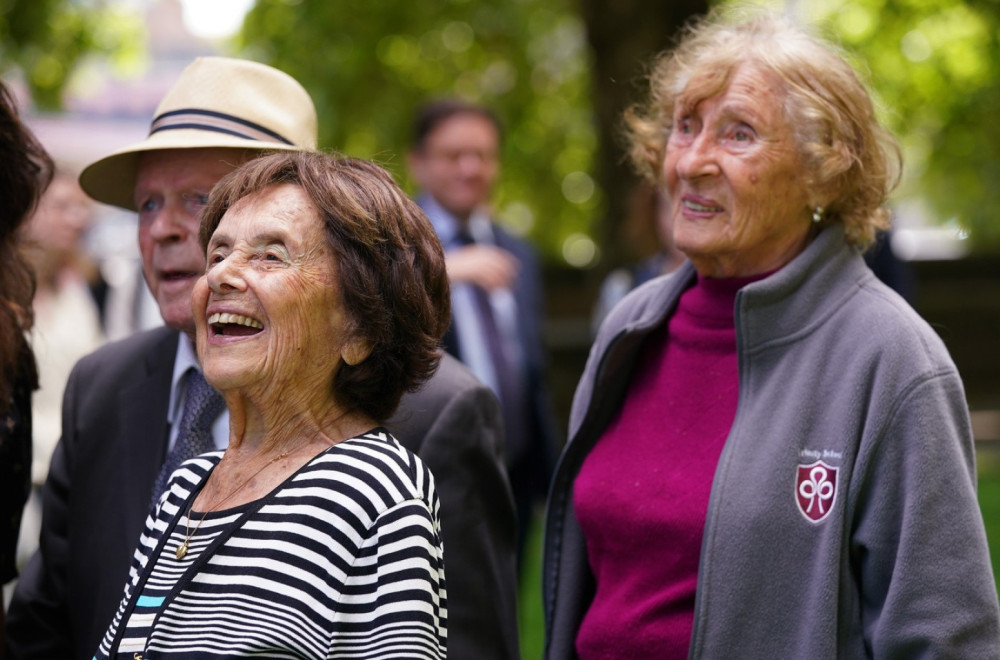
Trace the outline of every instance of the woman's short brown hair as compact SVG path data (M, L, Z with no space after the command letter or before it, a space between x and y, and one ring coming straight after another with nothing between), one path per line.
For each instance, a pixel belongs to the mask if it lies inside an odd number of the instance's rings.
M441 339L450 322L450 296L442 248L431 224L418 206L401 190L387 171L368 161L315 152L279 152L252 160L222 179L213 190L201 217L200 240L205 248L227 210L240 200L258 193L271 185L292 184L301 187L318 211L334 255L341 294L350 325L348 332L372 348L369 357L354 366L341 361L332 388L340 404L360 410L377 420L385 420L395 410L403 393L416 388L431 376L439 364Z
M805 168L803 185L814 189L824 209L824 223L843 223L847 242L864 248L874 240L876 230L889 227L889 214L883 206L900 177L901 157L897 143L878 121L869 92L839 50L782 15L766 12L717 11L688 27L676 48L660 54L654 61L649 78L649 96L644 105L631 107L624 115L632 160L643 175L658 182L677 103L692 104L723 91L736 70L745 63L778 76L787 92L783 108L786 120L792 125Z

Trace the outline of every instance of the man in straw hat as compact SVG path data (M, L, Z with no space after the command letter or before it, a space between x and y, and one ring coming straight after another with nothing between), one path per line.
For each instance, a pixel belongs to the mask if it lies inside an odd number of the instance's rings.
M79 175L82 188L96 200L139 212L138 239L144 275L167 326L109 344L78 362L67 384L63 407L63 428L46 483L40 549L26 565L12 600L8 621L8 658L89 659L120 602L133 550L151 504L171 470L189 455L226 446L229 424L221 398L201 378L193 346L192 287L205 268L205 256L198 242L199 212L214 184L238 165L265 151L316 149L316 113L310 97L297 81L274 68L244 60L205 56L189 65L158 107L147 139L92 163ZM499 410L493 395L456 361L446 356L434 377L419 392L406 395L389 426L403 444L422 457L436 476L447 557L449 648L454 657L507 658L518 657L513 504L501 457L502 431Z

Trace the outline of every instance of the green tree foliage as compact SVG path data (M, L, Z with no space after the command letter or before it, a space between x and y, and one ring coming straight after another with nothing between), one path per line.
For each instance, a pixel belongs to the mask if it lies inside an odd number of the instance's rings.
M73 70L84 57L92 53L101 53L117 58L135 57L143 41L137 15L102 0L0 0L0 74L16 67L21 70L35 103L43 109L60 108L62 93Z
M904 147L905 180L899 195L920 197L927 201L940 220L955 220L969 232L973 249L980 251L1000 250L1000 147L1000 124L995 117L1000 104L1000 3L984 0L800 0L793 4L804 20L817 25L828 36L854 54L856 69L865 74L880 98L884 119Z
M315 99L320 117L320 146L379 161L413 190L406 173L405 155L410 143L412 117L420 102L450 95L484 103L497 111L505 126L502 176L494 201L500 219L515 231L529 235L549 258L562 258L567 248L571 259L588 260L588 241L579 234L589 232L603 198L590 174L596 141L589 96L588 60L583 23L568 0L259 0L245 19L238 48L249 57L273 64L299 79Z

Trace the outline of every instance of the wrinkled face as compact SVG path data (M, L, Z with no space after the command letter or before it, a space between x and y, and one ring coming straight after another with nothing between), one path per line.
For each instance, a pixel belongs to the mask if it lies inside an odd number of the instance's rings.
M197 281L192 304L197 328L198 354L208 382L222 391L237 389L281 392L284 397L298 391L329 397L332 382L345 342L346 318L341 305L335 259L318 212L303 190L297 185L281 183L239 201L226 212L208 244L206 275Z
M786 94L777 77L746 64L735 72L726 88L715 96L677 105L664 159L664 176L671 201L674 241L702 275L714 277L747 276L780 268L805 248L810 228L808 191L804 188L801 163L793 133L782 107Z
M438 124L426 138L422 149L411 154L409 161L411 171L419 186L447 210L461 220L466 220L474 209L488 200L499 172L499 136L496 128L490 120L477 114L456 114Z
M198 239L199 223L198 215L215 183L235 168L242 157L239 151L205 148L146 152L139 157L134 197L139 216L138 238L145 278L166 324L172 328L193 334L194 324L191 312L191 294L195 282L205 269L204 254Z

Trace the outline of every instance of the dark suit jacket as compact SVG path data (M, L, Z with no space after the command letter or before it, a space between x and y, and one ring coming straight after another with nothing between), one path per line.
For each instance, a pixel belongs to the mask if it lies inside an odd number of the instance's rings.
M532 496L544 497L558 442L551 402L545 379L546 359L542 339L543 298L541 270L537 256L529 244L513 236L494 223L492 230L495 245L511 253L518 261L520 266L512 292L516 306L518 339L522 352L527 383L526 389L530 393L528 429L529 436L525 438L506 438L507 464L532 465L536 471L530 480L538 486ZM462 360L453 326L446 333L444 344L447 351Z
M520 263L520 268L513 292L518 314L517 327L525 359L531 393L532 421L534 436L527 451L533 461L543 468L541 494L544 498L548 483L548 472L552 465L557 438L550 397L545 378L546 354L543 345L542 323L544 306L541 269L536 253L529 244L511 235L495 224L493 230L497 246L513 253Z
M43 521L39 551L32 557L17 584L7 619L7 652L10 659L90 660L122 597L129 565L148 511L150 491L165 453L168 434L166 416L178 333L162 327L106 346L79 361L68 380L63 403L63 434L54 453L43 495ZM515 514L500 455L501 429L497 400L464 367L446 356L434 377L419 392L405 395L395 418L386 424L402 443L423 458L434 474L440 495L449 603L449 654L456 658L519 658L516 615Z

